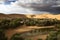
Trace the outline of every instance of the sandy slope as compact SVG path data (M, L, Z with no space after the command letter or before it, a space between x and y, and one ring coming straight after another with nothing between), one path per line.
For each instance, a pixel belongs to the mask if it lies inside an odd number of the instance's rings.
M32 15L25 15L29 18L48 18L55 19L55 18L59 20L60 20L60 14L55 15L53 14L46 13L44 14L39 14L31 16Z
M60 14L54 15L55 14L46 13L44 14L34 14L36 15L32 14L5 14L7 15L3 14L0 14L0 18L48 18L55 19L55 18L59 20L60 20Z

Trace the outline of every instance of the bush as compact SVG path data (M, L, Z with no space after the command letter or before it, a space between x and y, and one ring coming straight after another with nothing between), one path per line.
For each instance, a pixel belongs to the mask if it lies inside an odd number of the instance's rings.
M34 21L29 21L25 23L27 27L28 26L35 26L36 25Z
M60 30L60 24L55 24L55 28Z
M20 36L22 34L14 34L11 38L10 40L24 40L24 38Z
M0 40L7 40L7 36L6 38L5 34L3 30L0 30Z
M56 31L54 32L53 30L51 33L50 31L49 37L48 35L46 40L57 40L57 32Z
M51 26L56 24L60 24L60 20L54 19L43 19L31 18L17 18L15 19L0 19L0 29L4 29L15 28L19 26L25 25L28 26Z

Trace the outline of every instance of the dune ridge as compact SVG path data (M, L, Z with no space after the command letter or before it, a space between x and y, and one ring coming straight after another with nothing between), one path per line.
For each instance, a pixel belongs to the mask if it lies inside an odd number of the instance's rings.
M0 18L48 18L55 19L55 18L59 20L60 20L60 14L52 14L48 13L40 14L1 14L0 12Z

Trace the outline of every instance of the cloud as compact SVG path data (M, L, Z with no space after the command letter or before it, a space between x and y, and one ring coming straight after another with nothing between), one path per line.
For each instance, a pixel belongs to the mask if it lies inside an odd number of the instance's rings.
M30 13L34 14L39 13L45 13L45 11L33 11L30 9L21 7L20 5L17 5L21 2L17 1L15 2L11 2L11 4L9 5L0 4L0 13L9 14L15 13L20 14L26 14Z
M26 10L27 9L17 5L17 2L13 3L13 2L9 5L0 4L0 13L9 14L16 13L20 14L29 12Z
M14 2L11 2L11 5L17 5L18 3L18 1Z

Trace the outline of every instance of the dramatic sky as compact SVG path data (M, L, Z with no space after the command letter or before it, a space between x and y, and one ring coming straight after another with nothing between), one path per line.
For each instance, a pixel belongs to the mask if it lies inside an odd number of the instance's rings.
M39 12L31 11L31 10L24 8L16 4L19 2L15 0L9 0L9 2L6 0L5 2L1 1L0 2L0 13L10 14L15 13L22 14L26 13L24 14L29 13L41 13ZM15 3L15 1L16 1L16 2Z
M14 0L10 0L2 1L0 0L0 13L10 14L15 13L22 14L26 13L24 14L31 13L35 13L33 14L38 13L43 13L47 11L34 11L24 8L19 5L17 5L18 1ZM55 10L55 12L56 12L56 11Z

